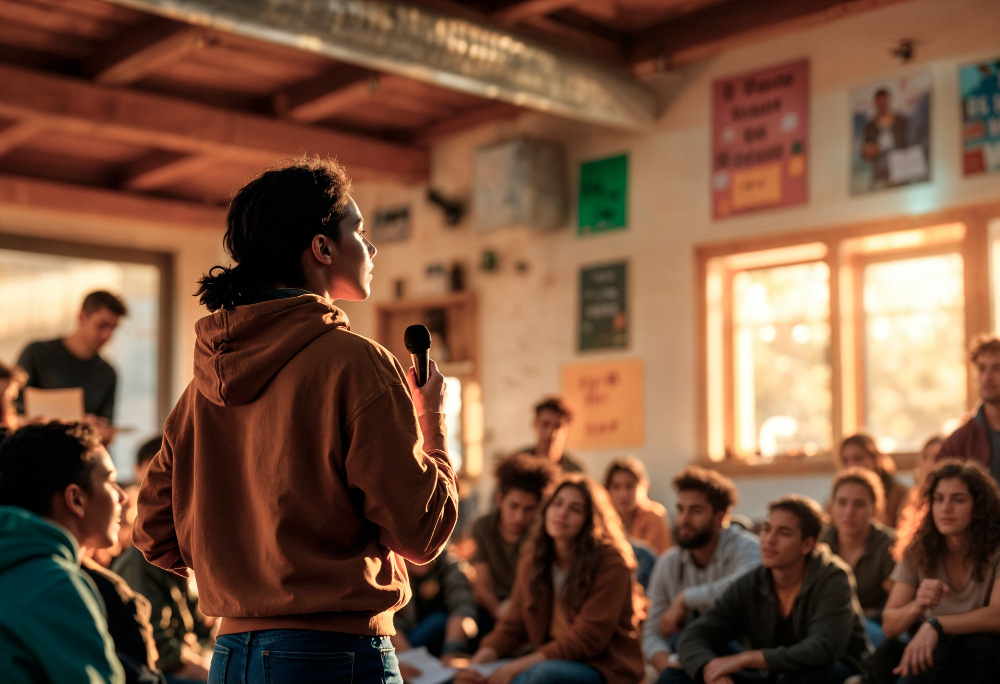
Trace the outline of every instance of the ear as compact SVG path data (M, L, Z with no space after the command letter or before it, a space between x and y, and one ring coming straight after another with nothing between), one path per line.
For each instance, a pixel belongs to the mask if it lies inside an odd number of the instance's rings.
M813 551L817 543L817 537L806 537L802 542L802 553L806 556L810 555Z
M86 516L86 494L78 484L70 484L63 492L63 501L69 513L74 516L81 519Z
M334 240L327 236L320 234L316 234L310 244L312 257L321 264L326 265L332 264L337 250L337 246Z
M499 508L503 499L503 495L501 491L497 490L495 494L495 498L496 506Z
M716 528L721 527L725 519L728 515L728 511L716 511L713 516L713 524Z
M77 317L78 323L82 325L87 318L88 318L88 314L84 311L81 309L79 312Z

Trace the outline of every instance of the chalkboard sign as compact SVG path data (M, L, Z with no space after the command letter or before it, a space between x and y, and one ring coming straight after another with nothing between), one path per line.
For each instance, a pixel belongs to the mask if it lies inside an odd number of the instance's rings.
M581 269L580 282L580 308L579 351L603 349L626 348L628 341L627 293L627 262L617 262L609 264Z
M627 154L581 164L579 207L579 235L624 229L627 224L627 174L628 158Z

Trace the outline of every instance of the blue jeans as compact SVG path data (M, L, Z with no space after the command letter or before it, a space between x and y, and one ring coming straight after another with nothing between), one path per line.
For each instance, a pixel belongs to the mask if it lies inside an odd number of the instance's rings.
M866 630L873 647L877 649L885 640L884 632L881 623L870 618L866 618Z
M594 668L583 663L573 661L551 660L537 664L517 676L512 680L512 684L605 684L605 677Z
M448 612L438 611L429 614L417 623L406 636L412 647L426 646L429 652L437 657L441 655L446 633L448 618Z
M374 637L308 630L279 629L232 634L220 636L215 644L208 684L402 684L394 649L388 637Z

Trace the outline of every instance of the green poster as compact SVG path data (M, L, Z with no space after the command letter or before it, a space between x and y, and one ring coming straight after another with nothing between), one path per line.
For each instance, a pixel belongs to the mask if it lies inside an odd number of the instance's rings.
M605 349L626 348L628 343L627 288L627 262L617 262L598 266L581 269L580 284L580 306L579 351Z
M581 165L579 204L579 227L578 231L580 235L624 229L627 223L628 156L624 154L615 157L588 162Z

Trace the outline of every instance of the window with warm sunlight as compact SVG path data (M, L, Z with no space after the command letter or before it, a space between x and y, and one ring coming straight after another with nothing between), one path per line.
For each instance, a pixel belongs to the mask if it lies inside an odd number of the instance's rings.
M877 437L880 448L887 453L916 452L930 435L945 433L946 425L965 410L966 397L964 269L961 254L950 253L867 264L863 270L864 347L865 387L864 398L867 430Z
M737 453L751 461L772 459L777 455L813 455L830 449L832 438L829 302L829 268L824 261L742 271L733 275L734 437Z

